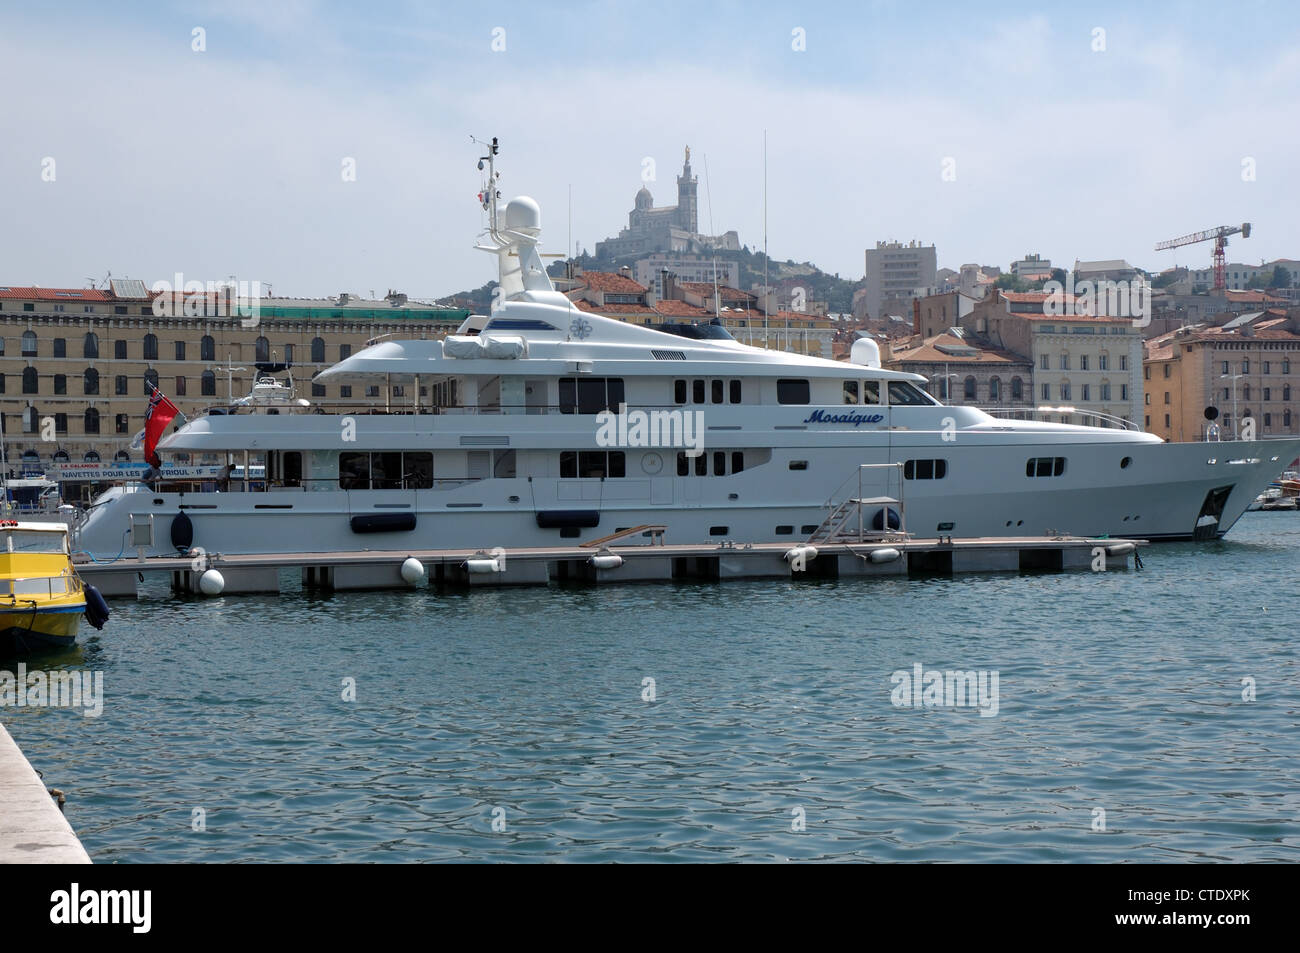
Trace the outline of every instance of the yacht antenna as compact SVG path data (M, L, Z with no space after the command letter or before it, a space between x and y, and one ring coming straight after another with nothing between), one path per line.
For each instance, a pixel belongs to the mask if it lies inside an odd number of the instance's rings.
M721 323L716 250L716 243L713 243L713 266L712 271L715 296L715 316ZM712 216L711 199L711 187L706 153L704 157L704 163L706 175L706 195L709 213L710 231L714 232L714 224Z
M765 347L769 328L769 315L771 296L769 284L768 269L767 203L767 138L766 129L764 129L763 138L763 237L764 271L763 287L764 299L764 337Z
M486 162L487 172L487 184L478 195L483 209L487 211L489 216L489 233L493 239L499 241L497 214L497 200L499 193L496 186L499 175L495 170L495 158L499 149L497 137L493 137L489 144L471 135L471 140L484 147L487 153L479 158L478 169L483 170Z

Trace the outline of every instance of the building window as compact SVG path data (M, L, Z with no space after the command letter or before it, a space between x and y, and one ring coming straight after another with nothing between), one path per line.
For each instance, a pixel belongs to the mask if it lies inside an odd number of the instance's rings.
M264 336L259 336L255 341L255 362L266 363L270 361L270 355L269 340Z
M1163 403L1168 406L1171 402L1170 397L1170 392L1163 392Z
M84 395L99 395L100 378L98 370L94 368L87 368L84 372L83 379Z
M159 376L156 370L150 368L143 374L144 384L144 392L146 396L150 395L153 389L158 387Z
M1089 371L1089 360L1087 354L1080 355L1080 371Z
M68 431L67 413L60 412L54 415L55 429L56 433L62 433L66 434Z
M1108 370L1108 355L1103 353L1104 354L1099 355L1098 362L1098 371L1104 371Z
M294 357L294 344L284 344L283 355L284 353L284 363L288 364L292 364Z
M971 401L976 400L976 379L972 376L967 376L964 381L964 387L963 394L964 400Z
M126 434L130 432L129 427L129 415L125 413L119 413L115 415L115 432L118 434Z
M347 359L351 354L351 344L341 344L339 347L339 360L341 361Z
M1243 399L1248 400L1250 399L1250 385L1246 383L1243 387Z
M1228 361L1222 361L1222 374L1227 375L1230 373Z
M1282 374L1287 375L1291 374L1291 368L1289 359L1284 359L1282 363ZM0 348L0 354L3 354L3 350L4 349Z
M38 393L38 375L35 367L28 367L23 369L22 380L23 378L22 391L25 394L34 394Z
M184 341L180 340L174 342L175 356L175 360L180 361L184 361L186 358L186 345Z
M1268 402L1271 398L1271 388L1267 387L1263 387L1263 400Z
M1120 355L1119 362L1119 370L1123 371L1127 370L1127 355Z
M62 338L55 338L53 341L53 357L58 358L62 358L66 357L66 339Z
M1071 400L1071 391L1070 384L1068 381L1060 383L1060 400Z
M39 423L39 415L35 406L29 406L23 412L23 422L24 432L33 434L38 431Z
M53 386L55 395L66 395L66 375L60 374L53 375Z
M98 342L97 335L92 332L87 332L84 338L83 345L83 359L98 359L99 355Z
M351 385L340 385L340 398L346 398L350 399L352 396L352 389Z
M325 341L320 337L314 337L311 343L311 361L315 363L323 363L325 360Z
M205 335L201 338L200 345L200 360L205 361L215 361L215 341L213 337L209 335Z
M1265 412L1263 415L1264 429L1271 429L1271 413Z
M216 392L216 383L214 371L206 370L201 375L201 396L215 396Z
M1120 397L1121 401L1128 401L1128 388L1126 384L1122 384L1120 390Z
M158 360L158 341L157 336L151 333L147 333L143 339L143 360Z
M117 375L115 378L115 394L120 396L128 394L128 379L127 375Z
M178 375L175 379L175 390L174 392L176 396L186 396L186 378L182 375Z
M989 398L990 402L995 402L1001 399L1000 388L1000 379L995 376L990 378L989 383Z
M1011 396L1013 400L1021 400L1023 397L1023 386L1022 379L1018 376L1012 378L1011 385Z
M1262 361L1262 374L1266 375L1270 374L1270 361Z
M1285 384L1283 387L1282 401L1291 401L1291 387L1289 384Z
M311 386L311 393L313 397L326 397L326 389L325 385L313 382Z
M1060 356L1060 363L1059 370L1069 370L1070 368L1069 353L1062 353Z
M1283 427L1289 430L1292 425L1292 413L1290 409L1286 409L1283 413Z
M1041 387L1042 395L1042 399L1046 401L1050 401L1050 384L1044 383Z
M1046 370L1050 370L1050 357L1046 354L1042 354L1040 360L1041 369Z
M1085 383L1081 385L1081 400L1087 402L1091 400L1090 393L1090 385Z
M23 333L21 340L21 353L23 357L37 356L37 337L34 331L28 330Z
M98 434L100 431L100 418L99 411L95 408L91 407L86 409L84 416L84 432L87 434Z
M1145 380L1150 380L1150 365L1146 365L1143 370L1144 374L1143 375Z
M365 390L365 396L368 398L375 398L379 397L379 389L378 385L368 385Z
M117 360L127 360L127 342L124 340L116 340L114 343L114 358Z

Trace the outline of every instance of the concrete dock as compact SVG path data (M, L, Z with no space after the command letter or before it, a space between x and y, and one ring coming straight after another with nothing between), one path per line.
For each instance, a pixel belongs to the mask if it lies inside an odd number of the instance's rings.
M221 575L218 593L279 593L282 570L300 571L303 588L341 591L408 588L430 584L475 587L531 585L571 582L603 583L700 580L890 577L988 572L1112 571L1128 569L1147 541L1074 537L926 539L884 535L876 539L852 541L666 545L660 535L646 534L651 542L610 541L607 545L483 550L428 550L234 555L204 554L194 557L123 558L111 563L78 563L77 572L106 596L135 596L146 576L169 575L171 588L177 592L202 593L204 576L212 569Z
M5 728L0 723L0 864L50 863L55 864L90 864L90 858L41 779Z

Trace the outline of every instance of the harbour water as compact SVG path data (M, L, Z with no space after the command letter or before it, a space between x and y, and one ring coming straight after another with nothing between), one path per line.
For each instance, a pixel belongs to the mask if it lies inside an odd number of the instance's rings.
M1163 545L1145 551L1143 571L915 579L607 586L178 599L164 593L114 604L113 620L76 650L28 666L103 673L102 715L52 708L0 708L1 719L48 783L67 792L67 816L94 861L657 861L842 859L881 861L1294 861L1300 859L1300 667L1297 663L1299 520L1293 513L1249 513L1222 543ZM891 675L929 669L997 673L997 713L972 707L902 707Z

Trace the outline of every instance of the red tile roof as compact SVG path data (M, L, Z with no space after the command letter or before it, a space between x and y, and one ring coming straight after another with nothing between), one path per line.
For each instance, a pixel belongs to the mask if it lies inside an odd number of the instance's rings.
M667 317L687 317L692 318L711 317L711 313L705 309L699 308L682 301L672 300L661 300L654 307L654 312Z
M740 300L745 301L757 301L756 296L747 292L724 286L718 286L718 297L724 301ZM710 297L714 296L714 284L707 282L682 282L677 286L694 294Z
M1225 290L1225 299L1230 302L1237 303L1262 303L1266 302L1273 303L1285 303L1286 299L1276 297L1259 290Z
M648 289L632 279L618 273L595 272L587 271L577 278L593 290L610 293L643 293Z
M602 306L596 305L584 299L579 299L573 303L579 310L606 316L619 316L633 314L653 315L657 313L651 308L641 304L609 304Z
M13 299L59 301L95 301L102 302L119 300L109 290L91 289L72 289L8 286L0 286L0 299Z

